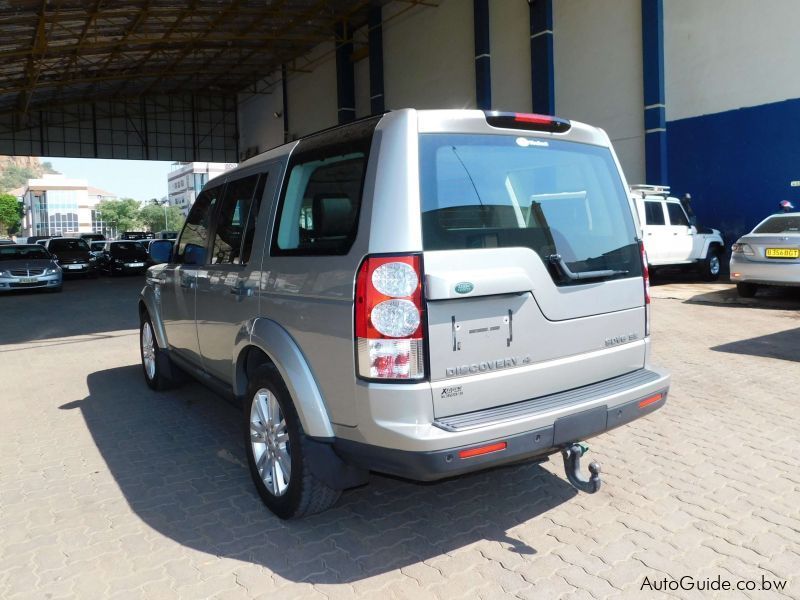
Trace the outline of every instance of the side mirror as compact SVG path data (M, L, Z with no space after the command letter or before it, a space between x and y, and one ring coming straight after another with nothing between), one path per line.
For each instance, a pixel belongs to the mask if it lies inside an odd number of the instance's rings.
M185 246L183 258L183 263L187 265L201 265L205 264L205 259L206 249L202 246L190 243Z
M170 262L173 246L172 241L166 240L156 240L150 244L148 251L150 257L154 264L158 264Z

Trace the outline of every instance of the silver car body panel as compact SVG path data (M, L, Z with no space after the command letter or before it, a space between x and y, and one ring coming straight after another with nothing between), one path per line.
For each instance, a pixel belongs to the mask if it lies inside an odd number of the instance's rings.
M794 258L770 258L765 255L768 248L800 250L800 232L788 232L779 234L766 233L762 234L752 233L745 235L736 242L746 244L753 250L753 255L748 255L741 253L732 253L730 261L730 269L732 281L739 282L759 283L770 285L800 286L800 257ZM732 276L735 272L739 276Z
M253 269L248 276L257 313L249 309L231 320L213 355L215 361L226 352L231 356L229 367L213 372L241 396L246 386L241 358L247 349L254 346L271 358L286 383L307 434L321 438L336 437L399 450L430 451L474 443L550 425L561 416L602 405L611 407L669 387L669 376L662 373L657 381L553 411L470 431L450 432L434 426L436 418L508 404L620 376L648 366L649 340L645 335L645 309L642 277L557 287L540 258L528 247L426 252L422 250L419 133L468 133L561 139L609 148L624 190L628 187L606 133L574 121L568 133L523 132L489 126L482 111L430 111L400 110L383 115L375 129L365 176L357 235L346 256L270 256L280 188L275 189L272 202L262 201L253 253ZM415 383L375 383L358 379L354 348L354 294L356 271L366 255L422 252L429 324L429 379ZM194 310L195 289L188 290L186 298L157 299L151 284L141 297L152 317L159 346L175 349L171 332L152 311L164 311L168 302L185 307L179 326L189 326ZM226 182L287 162L298 141L249 160L223 176ZM454 314L470 329L487 328L454 351L451 325ZM499 322L510 308L519 327L511 348ZM208 326L214 311L224 311L227 297L207 309L195 327ZM471 281L475 289L466 295L453 294L455 283ZM209 360L195 359L199 367L209 371ZM625 194L634 220L636 208ZM256 270L255 257L261 254L260 270ZM178 274L182 267L167 269Z

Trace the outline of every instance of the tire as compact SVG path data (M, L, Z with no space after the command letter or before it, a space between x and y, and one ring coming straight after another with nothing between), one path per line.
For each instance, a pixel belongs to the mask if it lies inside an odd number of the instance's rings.
M701 272L702 278L706 281L715 281L719 278L721 270L720 249L713 245L708 251L707 255L701 266Z
M258 369L251 379L243 409L243 431L247 458L252 479L264 504L276 515L282 519L298 518L326 510L335 504L342 492L329 487L312 474L306 447L307 442L298 416L285 385L274 368L264 365Z
M143 372L147 385L154 390L164 390L174 387L176 382L172 375L172 368L168 356L159 347L149 315L145 313L142 318L140 326L140 353Z
M756 295L758 287L756 284L748 283L737 283L736 286L738 295L743 298L752 298Z

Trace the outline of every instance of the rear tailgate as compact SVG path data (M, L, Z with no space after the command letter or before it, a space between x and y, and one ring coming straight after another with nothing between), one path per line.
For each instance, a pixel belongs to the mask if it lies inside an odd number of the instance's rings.
M434 396L434 413L439 417L490 408L606 380L644 367L646 353L644 288L640 253L630 202L610 150L606 147L572 142L495 135L427 134L420 135L420 159L424 263L430 373Z

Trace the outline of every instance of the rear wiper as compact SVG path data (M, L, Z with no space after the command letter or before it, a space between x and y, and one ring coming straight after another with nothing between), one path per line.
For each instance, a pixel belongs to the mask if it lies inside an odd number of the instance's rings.
M560 254L554 254L549 256L550 263L557 267L561 273L571 280L582 280L608 278L620 275L628 274L628 270L606 270L584 271L576 273L571 270L563 259Z

